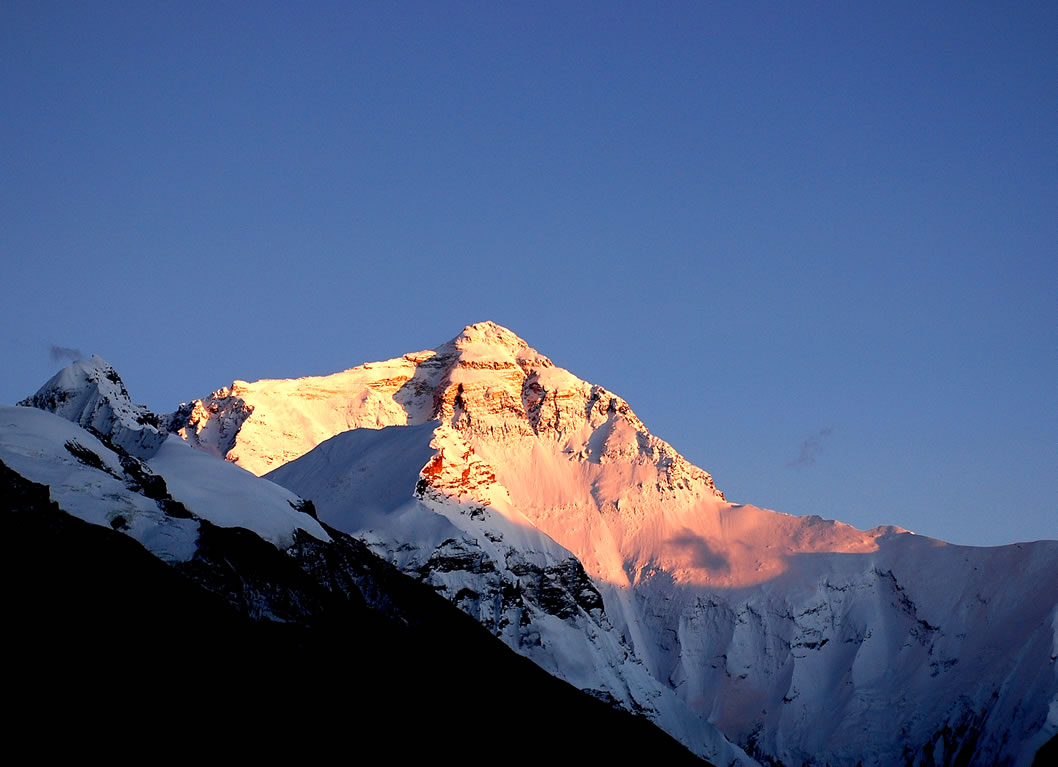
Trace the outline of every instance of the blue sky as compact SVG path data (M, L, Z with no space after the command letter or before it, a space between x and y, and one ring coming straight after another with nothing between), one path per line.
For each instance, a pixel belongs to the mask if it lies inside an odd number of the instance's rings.
M0 247L6 291L0 307L1 401L11 403L31 392L62 364L50 354L55 346L99 354L119 368L134 398L161 412L237 379L321 374L443 343L470 322L490 319L509 327L562 366L625 397L649 427L714 476L731 500L870 526L891 523L958 543L984 545L1058 536L1058 157L1053 140L1058 64L1053 48L1058 11L1054 3L584 3L94 4L9 2L0 5Z

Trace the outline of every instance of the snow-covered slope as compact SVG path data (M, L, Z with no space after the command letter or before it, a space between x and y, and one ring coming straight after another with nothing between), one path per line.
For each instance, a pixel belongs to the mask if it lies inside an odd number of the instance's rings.
M68 365L17 407L0 406L0 459L24 478L47 486L61 509L87 521L126 532L165 559L184 560L194 553L199 518L221 527L245 527L281 548L290 546L298 529L322 541L330 538L316 519L301 510L305 502L289 490L255 476L230 463L191 449L185 442L155 428L158 419L141 405L133 405L117 372L98 356Z
M497 566L515 553L543 556L544 568L571 551L603 598L605 619L644 670L689 708L760 759L835 764L1029 763L1036 748L1058 731L1058 542L981 549L951 546L888 527L865 531L815 517L800 518L726 501L709 476L648 431L622 399L555 366L508 329L481 322L438 348L320 378L237 383L178 411L168 420L190 443L259 473L306 456L271 476L317 502L322 517L364 536L394 562L428 580L501 635L503 611L485 609L467 574L493 566L501 585L514 569ZM566 635L571 627L589 636L585 657L614 659L598 647L605 625L583 609L554 631ZM600 685L624 705L637 698ZM552 657L552 670L575 676Z
M367 542L376 553L426 583L477 620L507 644L548 671L595 696L648 717L695 752L721 764L754 763L647 671L608 617L601 596L574 555L539 530L512 505L506 492L482 465L469 456L470 448L456 429L433 421L424 424L349 431L336 436L267 476L313 499L324 521Z
M35 408L0 406L0 460L19 475L49 488L51 498L64 511L88 522L124 532L165 561L186 561L195 553L200 524L185 510L166 501L167 494L141 481L141 477L125 469L120 456L84 429L59 416Z

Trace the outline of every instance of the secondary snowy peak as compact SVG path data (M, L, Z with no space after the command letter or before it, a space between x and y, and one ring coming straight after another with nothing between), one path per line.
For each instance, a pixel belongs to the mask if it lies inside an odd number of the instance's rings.
M90 359L77 361L60 370L33 395L17 404L49 411L77 424L95 434L109 439L111 443L140 458L148 458L156 452L166 435L158 430L156 417L145 406L133 403L118 373L100 357L93 355Z
M193 545L197 519L206 520L220 527L245 527L282 549L290 545L299 529L322 541L330 537L314 517L302 511L305 503L292 492L194 449L156 427L160 420L144 406L133 403L118 373L99 356L64 367L32 396L20 402L18 407L0 407L0 458L26 479L52 487L52 498L65 511L94 524L107 525L126 532L160 556L180 558ZM179 539L174 553L165 548L169 539Z
M527 446L542 441L570 461L600 465L610 463L629 466L627 473L673 492L688 491L705 496L723 498L708 474L689 463L665 442L652 435L622 398L557 366L513 332L490 321L466 326L459 335L438 347L381 362L369 363L333 375L285 380L237 381L205 398L185 405L169 417L169 428L200 449L224 457L259 476L301 456L325 440L350 429L422 424L433 419L448 423L470 438Z

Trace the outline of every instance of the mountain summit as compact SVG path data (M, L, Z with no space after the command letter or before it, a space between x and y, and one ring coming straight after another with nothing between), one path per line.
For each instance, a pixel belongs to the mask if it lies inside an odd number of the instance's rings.
M205 398L186 405L169 417L169 428L199 448L225 458L259 475L301 456L326 439L351 429L415 425L438 419L465 433L513 443L524 437L547 442L566 455L598 464L617 461L637 465L653 464L668 490L689 490L723 499L709 474L691 465L667 443L651 435L623 399L558 367L513 332L491 321L466 326L458 336L436 348L357 367L333 375L283 380L237 381Z
M440 348L448 348L464 351L477 347L496 347L504 349L510 354L516 358L520 356L537 361L544 366L552 366L550 360L529 347L528 343L512 331L491 321L485 321L466 326L461 333Z

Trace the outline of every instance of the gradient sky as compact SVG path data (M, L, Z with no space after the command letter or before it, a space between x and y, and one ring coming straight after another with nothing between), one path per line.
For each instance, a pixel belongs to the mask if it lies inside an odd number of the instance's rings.
M891 523L958 543L985 545L1058 536L1058 156L1056 137L1058 4L1052 3L314 3L0 3L0 255L3 267L0 402L12 403L35 390L77 349L115 364L135 399L161 412L239 379L320 374L441 344L472 322L490 319L509 327L561 366L626 398L649 428L713 475L730 500L846 521L862 528Z

